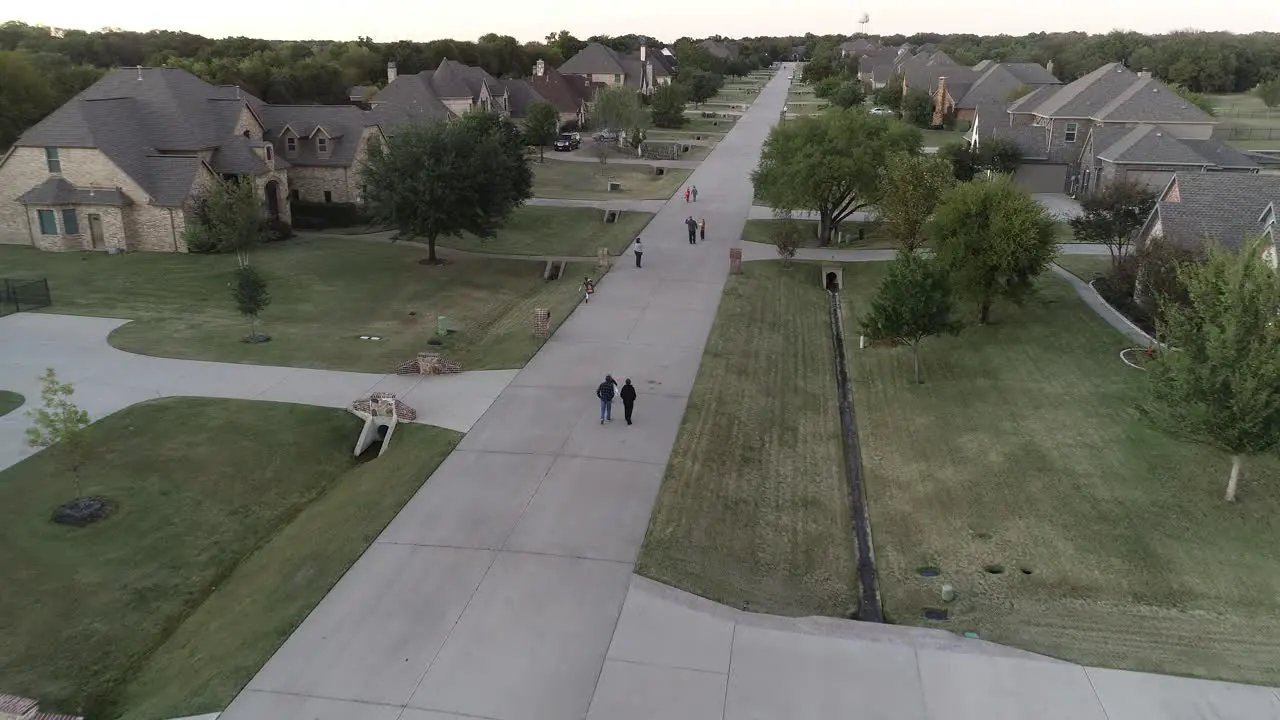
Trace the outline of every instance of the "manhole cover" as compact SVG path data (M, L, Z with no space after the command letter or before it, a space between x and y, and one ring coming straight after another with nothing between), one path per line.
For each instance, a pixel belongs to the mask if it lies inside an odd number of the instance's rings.
M927 577L937 577L940 573L940 569L933 566L923 566L917 569L920 576Z

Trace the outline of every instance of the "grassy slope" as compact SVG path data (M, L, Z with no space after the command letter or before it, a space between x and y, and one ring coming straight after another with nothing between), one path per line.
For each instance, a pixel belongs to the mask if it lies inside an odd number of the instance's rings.
M394 245L350 238L312 237L268 245L255 252L252 262L266 277L273 302L263 313L260 328L275 338L269 343L248 346L240 341L248 328L235 309L227 285L235 264L235 257L140 253L118 256L95 253L46 253L23 247L0 246L0 265L10 277L48 277L53 297L51 312L134 319L111 335L112 344L126 351L168 357L388 373L426 347L439 314L456 320L463 330L448 337L441 351L468 369L520 368L541 344L530 331L534 307L550 307L553 319L564 319L580 299L572 282L543 282L541 262L463 257L448 265L431 267L418 264L424 253L420 246ZM358 340L364 333L385 337L380 343ZM587 268L573 267L567 277L582 275Z
M651 213L625 212L617 223L609 224L603 223L604 211L590 208L567 208L536 206L527 206L516 212L506 226L500 230L495 238L483 239L470 235L459 238L446 238L438 241L440 245L467 251L501 254L554 255L576 257L594 257L599 246L607 246L613 255L623 250L653 217Z
M23 396L15 392L0 390L0 418L22 406L25 401Z
M1134 411L1142 393L1142 374L1120 363L1117 352L1129 343L1089 310L1061 279L1049 276L1040 285L1041 296L1021 309L1002 303L995 308L994 325L966 330L960 337L928 341L924 351L925 385L914 385L906 350L850 350L877 559L887 610L899 622L922 624L921 608L938 604L939 583L952 583L960 593L947 628L978 631L985 638L1089 664L1275 684L1280 681L1280 550L1273 541L1280 524L1280 486L1270 481L1280 469L1274 459L1250 460L1240 502L1229 506L1220 500L1230 462L1221 453L1175 440L1150 428ZM864 313L884 267L862 264L845 268L847 318ZM941 578L923 579L915 570L926 564L942 568ZM1004 565L1003 575L984 572L987 564Z
M549 156L547 162L534 165L535 176L534 197L557 199L633 200L670 198L690 174L688 170L668 169L663 176L656 176L651 165L611 163L603 167L597 162L556 161ZM609 192L606 185L609 180L621 181L622 190Z
M283 563L240 586L227 576L250 552L268 542L303 509L335 502L329 494L352 481L347 472L356 465L350 454L358 423L343 411L275 403L175 398L135 405L94 424L89 430L90 460L82 474L83 494L106 496L119 505L112 517L82 530L49 523L49 511L75 494L71 482L58 467L58 448L48 449L0 473L0 585L17 591L0 593L0 672L7 692L38 698L50 709L99 713L112 704L125 680L216 587L249 596L291 594L287 606L258 603L235 608L235 620L215 628L192 627L194 648L250 646L257 652L244 655L196 652L199 667L169 668L172 672L214 673L228 665L242 667L262 660L298 615L319 600L336 575L391 514L362 514L364 507L347 498L330 528L285 542L313 564ZM442 430L414 428L410 434L431 450L424 454L402 441L403 459L416 466L411 474L418 484L457 434ZM177 686L172 692L197 692L196 688Z
M842 472L834 374L825 297L810 267L800 265L785 271L776 263L749 263L744 274L730 277L650 524L637 569L642 574L736 607L787 615L841 615L850 607L854 581L846 486Z
M886 234L879 223L871 222L863 223L847 220L840 225L841 229L850 240L838 248L845 249L857 249L894 248L898 245ZM742 240L769 244L773 242L772 234L776 225L783 221L770 220L748 220L744 228ZM805 230L801 247L818 247L817 230L817 221L796 220ZM857 238L859 227L865 231L864 238L860 243Z

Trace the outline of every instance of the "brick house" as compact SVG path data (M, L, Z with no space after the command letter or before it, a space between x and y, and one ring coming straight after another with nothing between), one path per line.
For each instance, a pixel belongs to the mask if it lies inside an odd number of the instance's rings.
M1172 242L1184 247L1199 248L1207 242L1215 242L1231 249L1239 249L1247 239L1261 237L1265 243L1262 252L1272 267L1277 267L1276 239L1280 232L1277 222L1277 212L1280 208L1280 176L1255 174L1223 173L1175 173L1165 186L1154 209L1137 236L1137 247L1149 242Z
M495 112L508 117L522 118L529 104L545 99L530 82L519 79L497 79L483 69L444 59L435 70L426 70L410 75L399 75L395 61L387 64L387 86L366 98L376 121L388 134L403 123L454 118L473 111Z
M674 59L669 54L662 52L650 52L646 45L641 45L637 53L620 53L599 43L590 43L558 68L560 74L580 76L593 85L629 87L642 94L652 94L659 86L669 84L675 75Z
M382 134L376 117L353 106L271 106L235 87L210 85L182 69L137 67L114 70L25 132L0 162L0 243L30 244L45 250L119 249L133 251L187 252L184 231L192 216L195 200L208 185L230 178L250 179L260 192L267 217L290 223L290 196L316 201L359 202L358 168L370 141Z
M558 112L561 126L572 123L580 127L585 127L587 116L587 105L591 97L591 85L584 77L572 75L564 75L540 59L534 65L530 83L534 91L541 97L555 106Z
M1052 61L1047 67L1032 63L999 63L987 60L979 63L969 70L974 74L964 73L958 78L947 77L945 92L939 92L936 84L933 95L935 106L935 118L951 118L960 123L972 124L980 106L992 103L1010 104L1010 97L1016 92L1033 91L1041 87L1062 85L1061 81L1052 74Z
M1237 169L1213 163L1215 158L1227 161L1228 166L1238 162L1238 154L1211 138L1216 120L1144 72L1134 73L1119 63L1109 63L1066 85L1043 85L1003 107L998 102L979 106L969 141L977 146L984 137L1000 137L1016 144L1023 150L1024 162L1014 179L1033 192L1076 192L1097 186L1103 163L1132 166L1136 177L1161 186L1174 171L1194 169ZM1112 150L1124 130L1137 130L1142 125L1153 126L1160 135L1148 135L1148 131L1126 136L1133 142ZM1181 153L1181 163L1169 163L1175 152ZM1093 149L1087 157L1083 150L1088 142ZM1102 131L1089 143L1093 130ZM1167 142L1168 136L1183 142ZM1106 172L1118 174L1114 168Z

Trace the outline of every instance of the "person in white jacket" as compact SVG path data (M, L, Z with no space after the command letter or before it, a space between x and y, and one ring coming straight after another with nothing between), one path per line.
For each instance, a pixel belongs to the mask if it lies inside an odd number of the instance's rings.
M636 267L639 268L642 266L643 244L640 236L636 236L633 246L633 250L635 258Z

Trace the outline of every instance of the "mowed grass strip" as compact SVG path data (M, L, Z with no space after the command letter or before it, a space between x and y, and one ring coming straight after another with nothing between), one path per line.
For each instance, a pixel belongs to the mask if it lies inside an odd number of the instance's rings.
M846 243L835 247L842 249L890 249L898 247L897 243L890 238L881 223L846 220L839 225L846 238ZM746 221L742 237L744 241L773 244L775 232L784 221L771 219ZM819 247L817 232L817 222L809 220L793 220L802 228L801 247ZM858 239L858 231L863 230L863 240Z
M516 211L494 238L484 239L468 234L460 238L440 238L438 245L471 252L523 255L541 255L594 258L598 247L607 247L612 255L626 249L634 238L652 218L652 213L623 212L615 223L604 223L605 210L590 208L565 208L538 206L525 206Z
M669 199L689 175L689 170L667 168L661 177L655 173L653 165L590 162L558 161L548 157L547 162L533 165L535 174L534 197L554 199L622 199L629 200L652 199ZM607 185L611 180L621 183L621 189L610 192Z
M747 263L743 273L729 278L649 527L637 568L640 574L734 607L792 616L844 614L851 607L855 581L847 485L842 471L840 431L826 297L814 266L798 265L786 270L777 263Z
M236 311L228 285L236 264L235 257L145 253L110 256L104 253L48 253L25 247L0 246L0 265L10 277L48 278L54 304L46 312L132 319L110 335L111 345L127 351L163 357L388 373L430 346L426 342L435 336L437 316L449 317L459 328L436 349L468 370L522 367L542 343L532 333L532 313L536 307L549 307L554 325L563 320L580 299L573 281L544 282L542 262L461 256L442 266L420 265L426 249L413 244L392 244L347 237L308 236L266 245L252 253L251 262L267 280L273 303L262 313L259 329L274 338L268 343L249 345L240 341L248 332L247 322ZM591 266L573 266L565 277L574 278L588 271ZM360 335L380 336L381 341L361 341Z
M1274 540L1280 517L1280 463L1269 457L1249 460L1239 503L1225 504L1221 498L1230 464L1226 455L1161 434L1138 416L1144 374L1122 363L1117 354L1132 343L1095 315L1061 278L1047 273L1024 308L999 302L988 327L970 327L957 337L924 341L924 385L914 384L909 350L849 348L877 565L887 612L896 622L923 625L922 608L940 606L940 584L950 583L960 592L945 628L976 631L987 639L1087 664L1270 684L1280 683L1280 552ZM886 263L846 264L844 302L850 324L866 311ZM940 567L940 578L920 577L921 566Z
M87 431L88 460L82 471L82 493L106 497L117 506L111 517L81 529L50 523L51 510L75 496L73 482L61 468L57 445L0 473L0 584L9 590L0 594L0 673L6 692L37 698L49 710L115 717L124 688L140 669L165 680L124 694L149 710L138 717L160 718L184 714L168 710L192 708L204 712L221 709L382 528L461 436L454 432L422 426L403 426L386 456L362 466L350 455L360 424L345 411L297 405L246 401L170 398L133 406L93 424ZM153 705L152 693L167 698Z

